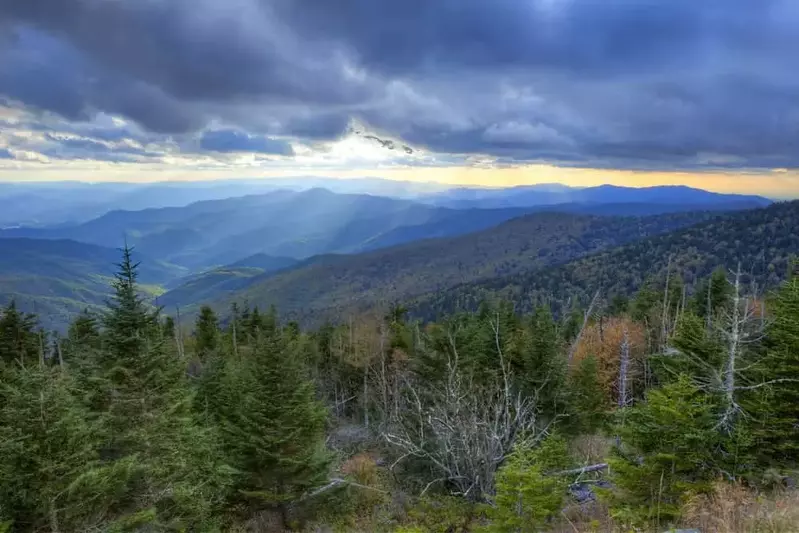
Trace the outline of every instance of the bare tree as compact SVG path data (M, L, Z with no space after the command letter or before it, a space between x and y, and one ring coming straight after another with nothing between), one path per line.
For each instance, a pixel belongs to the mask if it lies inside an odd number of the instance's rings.
M620 362L618 380L618 407L621 408L628 406L630 402L627 385L628 385L628 377L630 358L630 350L629 331L627 325L623 324L623 336L620 348Z
M511 368L502 351L499 339L499 320L491 325L495 332L501 374L495 387L479 387L461 370L457 347L451 334L446 374L439 383L421 383L406 378L404 400L405 416L395 418L382 436L402 453L391 469L405 458L414 457L427 461L439 476L429 483L422 493L438 482L446 482L453 486L458 494L476 501L493 492L495 473L515 445L533 446L547 434L548 427L541 428L537 424L535 395L530 397L514 391Z
M577 335L573 341L568 353L568 362L571 363L577 348L587 326L588 322L592 315L599 296L599 291L596 291L589 305L584 314L584 319L580 329Z
M729 306L723 308L717 317L707 320L706 324L710 326L708 333L719 338L724 348L721 364L717 366L694 355L670 347L666 353L684 355L700 368L700 374L694 377L697 385L704 390L720 395L722 404L717 427L724 431L731 431L738 416L743 412L737 400L739 392L756 389L784 381L799 381L792 379L781 379L752 384L748 381L746 371L757 364L747 346L762 341L767 324L758 300L757 286L753 283L748 294L744 294L744 288L742 282L743 275L740 262L735 271L730 271L732 294Z

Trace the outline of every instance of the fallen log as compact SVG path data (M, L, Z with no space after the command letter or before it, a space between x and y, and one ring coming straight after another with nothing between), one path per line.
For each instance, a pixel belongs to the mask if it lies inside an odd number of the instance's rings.
M604 470L608 468L608 463L598 463L600 464L589 465L579 468L550 473L547 475L554 476L560 476L577 475Z

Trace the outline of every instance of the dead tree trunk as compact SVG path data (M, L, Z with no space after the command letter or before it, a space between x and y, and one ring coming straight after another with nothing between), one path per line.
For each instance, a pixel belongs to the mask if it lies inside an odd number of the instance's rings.
M626 407L629 403L627 386L628 382L628 374L630 354L629 333L626 324L623 327L623 337L620 349L620 363L618 379L618 407L621 408Z
M599 290L594 295L587 309L584 314L584 320L581 327L570 348L568 355L568 362L571 363L575 353L589 320L592 315L594 307L599 297Z

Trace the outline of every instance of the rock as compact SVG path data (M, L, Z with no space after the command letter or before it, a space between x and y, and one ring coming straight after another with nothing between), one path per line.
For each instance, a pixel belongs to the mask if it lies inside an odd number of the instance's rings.
M573 498L579 503L584 503L596 500L595 488L598 487L603 488L607 488L611 486L610 482L602 480L590 483L576 483L569 486L569 491Z

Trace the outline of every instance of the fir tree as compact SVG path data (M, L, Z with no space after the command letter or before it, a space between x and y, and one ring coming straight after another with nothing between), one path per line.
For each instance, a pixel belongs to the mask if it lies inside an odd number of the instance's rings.
M158 325L158 317L157 312L149 311L144 301L137 291L138 263L134 263L132 259L132 249L126 246L122 251L123 255L122 262L117 265L119 269L112 284L114 294L111 300L107 303L108 311L104 318L104 324L106 331L106 339L110 354L118 361L127 360L133 364L137 364L136 360L153 339L153 334Z
M549 420L564 412L566 405L565 387L566 371L566 360L560 348L558 333L550 309L546 307L538 307L530 317L528 328L523 336L521 352L518 356L521 366L518 372L521 388L527 395L536 395L540 415Z
M4 518L12 521L16 531L80 531L89 529L94 520L101 516L102 502L114 480L97 469L101 436L75 391L74 384L62 367L34 367L7 369L0 380L0 522ZM83 483L91 477L91 483Z
M708 490L712 481L722 473L718 460L722 437L716 426L715 408L712 398L694 386L689 377L683 376L662 388L649 391L645 403L618 412L619 422L614 430L622 442L610 464L616 488L612 496L613 513L622 524L652 524L663 525L672 524L679 518L682 507L692 495Z
M487 514L491 522L487 527L477 530L485 533L530 532L541 531L549 519L561 512L568 482L562 477L547 475L553 471L558 471L568 467L570 460L567 451L566 441L556 436L550 436L537 448L515 448L496 475L496 494L493 499L493 505L488 508Z
M305 351L312 348L306 338L286 340L282 338L259 336L252 355L227 373L223 392L227 409L223 425L233 464L241 474L237 486L239 491L256 508L263 506L279 510L285 521L287 504L326 479L329 458L323 448L326 412L316 399L313 383L308 379L303 362L306 358Z
M713 321L721 311L729 307L732 302L733 292L733 288L727 278L727 274L723 268L718 268L712 272L710 277L703 279L696 287L690 303L691 310L698 316L703 319L708 327L711 326Z
M137 265L132 262L130 249L126 247L113 286L115 292L104 320L105 328L104 350L100 352L92 370L96 376L93 380L103 393L92 402L100 417L106 421L108 441L102 454L110 460L105 466L120 473L118 477L125 488L107 512L118 524L157 523L171 527L194 527L210 520L214 506L220 503L227 474L219 461L214 433L200 426L192 416L190 391L187 383L185 363L164 347L157 311L150 311L138 294L136 283Z
M162 330L164 339L171 339L175 338L176 326L174 318L170 316L166 316L163 321L163 325Z
M65 350L68 354L67 359L77 357L83 352L87 350L96 350L101 348L101 335L97 317L86 308L69 326L64 345Z
M208 306L202 306L196 321L194 335L196 339L195 348L197 354L201 359L205 358L208 354L217 350L220 331L217 317L213 310Z
M599 380L599 369L596 357L590 355L581 359L569 378L569 389L571 402L570 419L567 423L571 432L580 433L594 433L605 424L609 406L609 402Z
M0 363L19 365L25 366L38 363L40 357L41 345L39 335L36 331L37 316L19 311L13 299L9 305L0 311Z
M764 460L782 468L799 466L799 276L786 281L776 294L772 304L773 320L767 332L766 343L766 354L758 366L758 384L764 386L752 390L747 400L752 412L753 429L757 442L757 448Z

